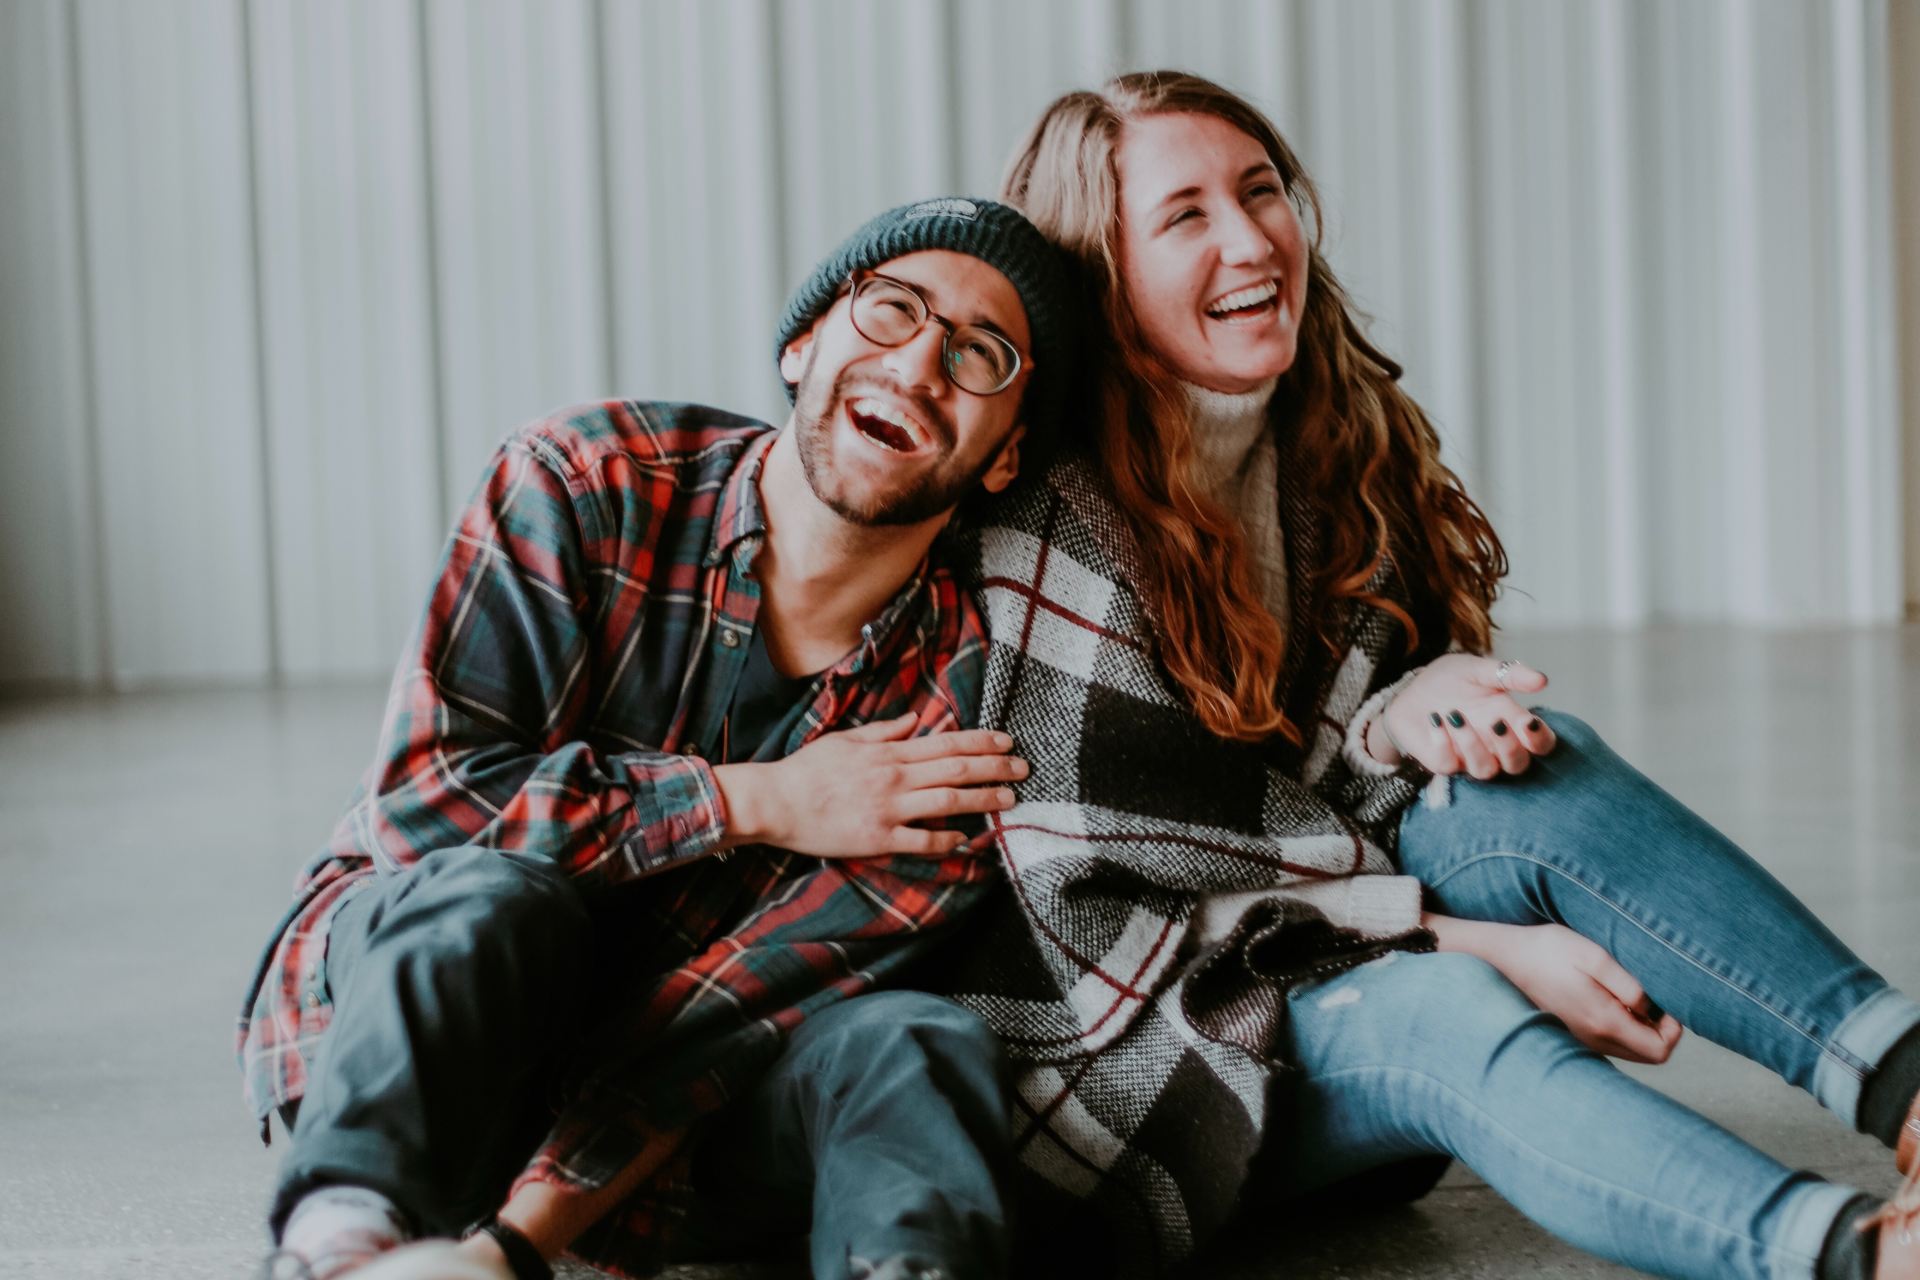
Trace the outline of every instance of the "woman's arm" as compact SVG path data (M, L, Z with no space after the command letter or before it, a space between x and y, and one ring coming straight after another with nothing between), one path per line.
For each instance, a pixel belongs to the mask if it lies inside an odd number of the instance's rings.
M1559 1018L1585 1047L1636 1063L1666 1062L1683 1033L1677 1019L1654 1006L1639 982L1602 947L1563 925L1551 924L1529 926L1470 920L1423 912L1422 924L1434 934L1438 950L1472 954L1494 966L1541 1010Z

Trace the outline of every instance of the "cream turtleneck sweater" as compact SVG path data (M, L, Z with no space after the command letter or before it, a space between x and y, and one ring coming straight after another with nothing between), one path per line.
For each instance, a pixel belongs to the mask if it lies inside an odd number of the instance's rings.
M1289 621L1289 587L1284 530L1279 514L1277 465L1278 443L1268 412L1277 377L1238 395L1181 382L1192 417L1197 479L1242 527L1257 589L1265 606L1285 630ZM1419 671L1418 667L1369 699L1352 721L1343 753L1356 773L1390 773L1394 767L1372 758L1365 746L1367 726Z
M1284 533L1278 513L1277 442L1270 424L1268 409L1278 378L1265 381L1246 393L1230 394L1182 382L1192 419L1197 477L1226 512L1236 518L1244 532L1256 586L1270 613L1285 627L1288 616L1288 585Z

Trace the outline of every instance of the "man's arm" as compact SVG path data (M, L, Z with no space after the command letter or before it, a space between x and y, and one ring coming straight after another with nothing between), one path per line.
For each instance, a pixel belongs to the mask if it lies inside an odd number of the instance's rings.
M582 1190L546 1182L526 1181L517 1186L497 1216L502 1222L524 1235L549 1262L561 1255L585 1231L618 1206L623 1199L639 1187L671 1157L684 1134L656 1136L642 1151L640 1155L613 1179L597 1189ZM495 1241L483 1233L471 1237L462 1247L477 1257L500 1263L507 1261Z
M617 558L620 547L648 546L660 515L638 500L589 486L549 450L520 435L499 449L447 546L428 608L395 675L374 767L349 822L353 841L388 868L409 865L426 851L474 843L546 856L571 874L615 881L646 875L721 848L727 813L710 766L698 759L653 750L601 753L575 736L596 691L592 634L606 591L646 592L648 583L622 580L633 567Z

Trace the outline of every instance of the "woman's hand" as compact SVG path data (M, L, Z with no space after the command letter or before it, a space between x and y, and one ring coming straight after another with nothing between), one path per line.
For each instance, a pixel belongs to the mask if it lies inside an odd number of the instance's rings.
M1547 676L1518 662L1508 663L1504 687L1500 679L1501 660L1462 654L1448 654L1434 660L1390 702L1382 718L1393 745L1433 773L1447 775L1464 771L1480 780L1525 772L1534 756L1549 753L1556 742L1551 728L1515 699L1515 693L1536 693L1547 687ZM1377 749L1380 721L1376 721L1369 736L1368 752L1391 764L1387 751Z
M1683 1032L1676 1018L1657 1009L1638 981L1602 947L1563 925L1549 924L1527 926L1462 920L1428 914L1422 922L1435 933L1441 950L1465 951L1489 962L1540 1009L1559 1018L1582 1044L1597 1052L1634 1062L1657 1064L1667 1061Z
M1027 762L1009 754L1013 742L1006 733L984 730L958 730L915 736L916 718L909 715L822 735L779 761L716 766L715 770L729 815L727 844L763 843L820 857L866 857L900 853L944 856L965 844L965 833L916 825L962 815L1003 810L1015 803L1012 789L997 784L1026 778Z

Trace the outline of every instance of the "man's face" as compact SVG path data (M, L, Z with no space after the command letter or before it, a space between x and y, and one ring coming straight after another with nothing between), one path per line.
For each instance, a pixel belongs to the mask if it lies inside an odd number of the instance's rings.
M794 426L804 473L819 500L849 522L872 526L911 525L946 514L978 484L998 493L1016 473L1021 401L1031 374L1031 337L1023 306L1012 283L995 268L972 256L945 250L925 250L888 261L874 270L918 289L933 313L913 336L898 346L886 347L862 337L851 322L845 293L782 353L782 374L796 383ZM1022 369L1004 390L984 397L958 388L943 372L943 341L947 330L935 316L954 326L989 325L1003 332L1021 355Z

